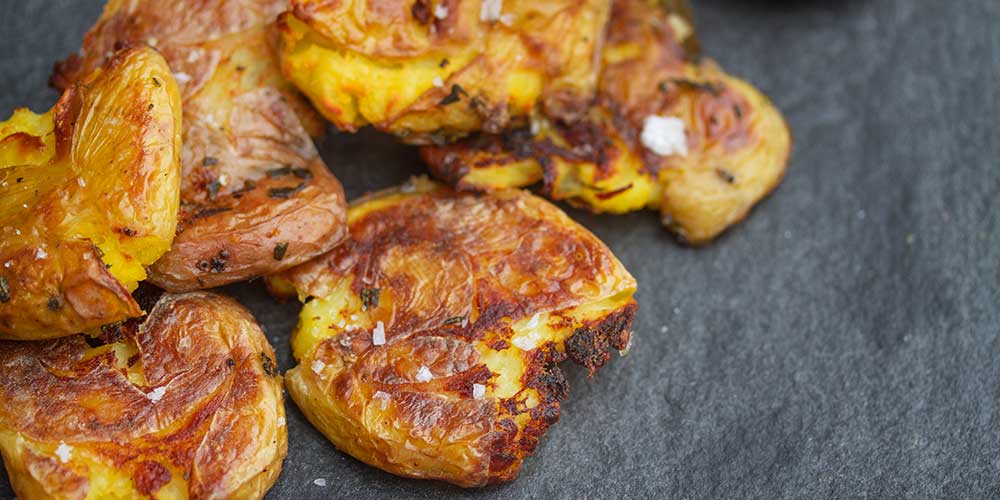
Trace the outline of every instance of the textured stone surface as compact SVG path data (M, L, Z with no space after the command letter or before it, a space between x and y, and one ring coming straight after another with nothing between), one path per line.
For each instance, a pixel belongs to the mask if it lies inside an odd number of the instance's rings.
M1000 121L1000 2L911 0L703 0L695 4L705 51L770 94L789 120L797 142L789 174L783 186L744 223L710 247L696 250L678 246L660 229L653 213L613 217L569 211L608 243L640 281L636 345L628 359L615 360L591 381L582 370L568 370L572 388L562 416L514 484L467 492L443 485L395 478L338 453L290 407L290 451L282 477L268 498L436 498L441 495L492 498L989 498L1000 494L1000 136L994 128ZM99 13L101 0L2 1L0 24L0 116L23 104L44 110L57 98L45 85L52 61L76 49L81 35ZM353 197L421 171L416 153L369 132L355 136L331 135L321 143L323 155ZM227 288L256 313L277 348L283 368L290 367L288 340L298 306L272 303L258 283ZM3 480L0 498L12 496Z

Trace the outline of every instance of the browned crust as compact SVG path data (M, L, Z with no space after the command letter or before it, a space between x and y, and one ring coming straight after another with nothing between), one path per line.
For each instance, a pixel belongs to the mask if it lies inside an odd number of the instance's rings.
M466 487L510 481L516 477L524 458L533 452L549 426L559 420L559 402L567 396L569 386L556 364L569 357L593 373L610 359L609 349L623 349L628 342L637 305L626 297L619 306L582 324L575 320L573 308L633 291L634 280L600 241L552 205L525 192L511 190L478 195L437 188L426 191L427 182L418 182L414 194L392 189L355 202L350 226L351 238L327 255L285 273L280 279L293 283L301 296L328 297L331 286L348 279L356 296L378 296L362 314L384 325L386 344L374 346L370 332L361 329L333 332L288 373L288 391L309 419L342 449L365 462L401 476L443 480ZM496 387L500 375L492 371L480 353L506 350L524 365L515 395L474 399L474 386ZM575 330L567 343L549 341L535 349L513 348L514 324L542 313L549 313L554 328ZM379 432L366 407L384 402L386 425L403 433L407 442ZM408 449L422 450L412 463L404 457ZM420 367L428 369L432 380L419 380ZM332 367L337 375L325 376L325 367Z
M138 493L153 494L174 478L170 470L182 471L192 498L227 497L241 491L259 499L275 479L286 451L285 429L275 422L282 415L280 377L267 372L265 358L273 364L274 352L250 314L231 299L207 293L163 296L143 322L137 320L106 329L100 338L76 336L56 340L24 343L0 342L0 432L14 432L33 443L71 445L74 457L84 454L132 478ZM33 453L23 458L4 448L4 456L16 493L23 498L37 488L69 488L86 493L89 481L86 465L72 460L67 463ZM101 351L100 345L130 344L139 350L128 366L142 371L145 383L130 383L112 351ZM165 389L160 400L149 398L155 388ZM254 492L242 490L250 482L259 488ZM277 442L269 440L277 425ZM267 480L258 485L262 472Z
M165 55L184 92L184 142L180 226L173 248L149 269L151 282L172 291L186 291L224 285L283 270L329 250L346 236L346 210L342 187L323 163L308 136L322 133L321 121L292 86L281 77L276 59L274 21L287 2L276 0L184 0L165 7L159 1L143 0L131 6L112 2L85 38L82 56L72 56L57 66L52 82L60 86L100 60L107 49L125 41L151 42ZM270 178L270 172L286 168L308 175L308 179ZM288 245L283 259L274 258L276 246ZM220 103L219 92L231 97Z

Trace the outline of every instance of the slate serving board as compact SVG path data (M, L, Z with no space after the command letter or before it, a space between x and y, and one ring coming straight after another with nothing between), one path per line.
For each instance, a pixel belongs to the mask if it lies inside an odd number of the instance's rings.
M335 450L289 402L290 453L270 499L353 498L1000 498L1000 131L1000 2L993 0L938 1L934 0L695 0L698 25L705 52L767 92L787 116L797 141L788 176L781 188L743 223L708 248L690 249L675 244L649 212L616 217L568 211L602 238L640 281L640 310L632 355L614 361L590 381L580 369L567 368L572 388L561 418L513 484L473 491L398 478L368 467ZM17 105L45 111L58 97L46 84L52 62L77 49L82 35L99 14L103 0L1 0L0 15L0 115L5 118ZM369 131L352 136L330 134L320 145L324 157L351 196L399 182L422 170L415 152ZM283 370L291 366L288 343L298 305L273 303L259 282L224 288L254 311L276 347ZM1 479L0 498L12 497L8 483Z

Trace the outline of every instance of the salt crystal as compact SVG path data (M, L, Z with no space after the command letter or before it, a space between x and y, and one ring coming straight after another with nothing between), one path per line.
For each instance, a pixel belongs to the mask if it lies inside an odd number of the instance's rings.
M373 345L380 346L386 344L386 339L385 334L384 325L382 321L378 321L375 328L372 332L372 341Z
M184 84L190 82L192 79L192 77L186 73L182 72L177 72L173 74L175 80L179 83Z
M538 326L540 318L540 314L536 314L530 319L528 323L526 323L525 328L532 329L536 328Z
M322 373L326 366L324 362L320 360L314 360L311 366L312 371L318 375Z
M47 254L43 248L40 247L36 249L35 254L35 260L42 260L46 258L47 258Z
M473 384L473 398L477 400L482 399L485 395L486 389L485 385L481 384Z
M421 366L416 375L416 380L419 382L426 382L430 381L433 377L429 369L425 366Z
M623 349L619 350L619 355L622 357L626 357L630 352L632 348L633 344L633 338L631 335L626 345Z
M442 80L440 76L436 76L433 81L433 85L436 87L440 88L444 86L443 80Z
M158 387L154 389L154 390L147 394L148 399L154 403L159 402L163 397L165 395L166 389L165 387Z
M86 183L84 179L82 177L78 177L77 180L78 185L81 187L86 187Z
M279 417L277 421L277 425L280 427L282 427L286 426L287 422L285 417Z
M517 337L511 343L522 350L527 351L536 348L534 340L528 337Z
M71 459L73 450L72 446L68 445L62 441L54 452L58 457L62 463L67 463Z
M499 19L501 23L502 24L509 27L513 25L514 21L514 17L513 15L508 13L509 14L505 14L501 15Z
M665 116L651 115L646 117L641 135L641 140L644 146L655 154L662 156L680 155L685 157L688 153L684 123L680 118Z
M434 16L439 19L445 19L448 15L448 8L442 4L438 4L434 10Z
M322 478L318 478L313 481L313 484L319 487L326 487L327 483L326 479Z
M503 0L484 0L481 7L480 16L481 21L486 22L498 21L501 17L501 13L503 5Z
M669 329L667 325L662 325L659 330L660 332L664 334L668 332Z

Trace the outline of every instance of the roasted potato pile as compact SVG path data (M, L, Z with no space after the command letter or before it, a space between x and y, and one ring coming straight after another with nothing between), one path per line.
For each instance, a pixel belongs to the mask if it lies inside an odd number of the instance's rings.
M291 0L291 8L279 21L282 37L282 65L285 75L310 98L317 109L340 129L351 131L368 124L413 143L437 142L479 130L499 132L511 122L523 121L539 105L553 116L569 118L580 114L592 97L596 88L598 58L609 8L607 0L349 0L334 2L323 0Z
M52 83L63 87L103 61L110 49L124 42L150 43L164 54L182 89L184 118L183 141L183 171L178 234L171 250L150 267L151 282L174 292L219 286L286 269L329 250L346 236L346 208L342 188L323 163L309 137L323 131L320 119L280 73L276 53L276 17L286 6L285 0L187 0L167 2L111 0L100 18L85 38L82 51L59 64Z
M67 335L142 314L130 293L146 275L145 268L169 249L176 230L178 207L181 115L179 91L164 59L150 48L128 47L111 55L106 63L67 89L50 112L40 115L19 108L7 122L0 123L0 339L44 339Z
M434 174L461 189L486 190L543 183L543 192L554 199L563 199L598 212L620 213L647 208L659 209L664 224L684 241L697 245L709 241L746 216L750 208L780 184L791 149L791 137L783 117L763 94L744 82L726 74L712 61L700 58L686 3L678 1L614 0L602 56L603 67L596 100L584 120L570 121L544 114L534 117L530 125L496 134L484 134L452 145L424 147L422 154Z
M298 365L287 373L288 392L310 420L340 449L369 464L399 475L443 480L466 487L512 480L547 428L559 419L559 401L567 395L568 385L556 363L568 357L593 372L611 358L610 349L626 349L637 304L632 298L637 283L603 243L548 202L520 190L501 190L485 195L457 193L431 181L416 179L409 184L362 199L349 209L350 240L322 257L270 279L275 290L297 294L305 302L291 343Z
M205 292L161 296L146 318L104 328L98 336L79 335L53 340L30 342L0 341L0 449L14 490L20 499L231 498L261 498L278 476L287 448L282 388L272 349L251 314L229 298Z

